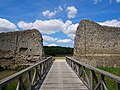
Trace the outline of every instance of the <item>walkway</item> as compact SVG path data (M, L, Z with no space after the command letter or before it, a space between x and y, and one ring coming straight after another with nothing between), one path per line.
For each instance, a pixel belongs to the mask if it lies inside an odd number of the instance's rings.
M53 64L53 65L50 70L43 83L40 90L88 90L87 88L78 77L74 72L68 65L65 60L57 59Z

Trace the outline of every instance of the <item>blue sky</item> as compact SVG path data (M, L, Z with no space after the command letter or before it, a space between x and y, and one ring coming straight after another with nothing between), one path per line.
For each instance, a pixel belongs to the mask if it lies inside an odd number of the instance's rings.
M74 38L76 29L81 19L87 19L95 21L102 25L112 26L116 26L120 27L120 0L0 0L0 32L6 32L22 30L30 29L35 28L39 30L42 34L44 41L44 45L51 46L57 46L55 45L62 46L66 46L73 47L74 43Z

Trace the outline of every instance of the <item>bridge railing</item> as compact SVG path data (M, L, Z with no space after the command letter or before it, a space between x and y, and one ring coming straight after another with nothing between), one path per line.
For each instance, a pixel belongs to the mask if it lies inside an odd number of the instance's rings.
M11 81L15 81L14 84L16 83L18 84L14 87L14 90L34 90L38 90L40 87L45 78L45 77L47 74L53 62L53 58L52 57L48 57L48 58L37 63L23 70L8 77L4 79L0 80L0 90L13 90L13 89L10 89L9 86L10 83L12 88L12 86Z
M116 84L117 82L117 90L120 90L120 77L117 76L107 72L99 69L87 64L85 64L77 60L73 59L69 57L66 57L66 61L69 65L74 71L83 82L88 88L90 90L108 90L109 88L108 84L109 82L105 80L108 79L109 79L115 82ZM112 90L116 90L114 85L114 89L110 89Z

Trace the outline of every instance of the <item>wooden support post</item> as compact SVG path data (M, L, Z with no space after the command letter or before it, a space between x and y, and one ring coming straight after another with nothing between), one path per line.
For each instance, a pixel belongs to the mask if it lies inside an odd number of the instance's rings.
M20 76L19 79L20 85L19 83L20 87L19 85L19 90L23 90L22 85L22 76Z
M120 90L120 80L118 83L118 90Z
M32 90L32 80L31 71L29 71L28 74L28 90Z
M93 72L95 71L91 70L90 71L90 90L94 90L94 76Z
M102 82L104 82L104 76L105 75L101 74L101 81L102 79L101 84L101 88L100 86L101 89L99 90L104 90L104 88Z
M5 84L2 88L1 90L7 90L7 85Z

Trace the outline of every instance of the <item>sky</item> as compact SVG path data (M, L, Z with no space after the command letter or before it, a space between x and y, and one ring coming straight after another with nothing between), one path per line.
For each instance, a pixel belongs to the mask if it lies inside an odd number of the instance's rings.
M84 19L92 20L100 24L101 25L111 26L115 26L120 27L120 0L0 0L0 33L2 32L21 31L35 28L39 30L42 35L43 39L43 42L44 46L57 46L74 47L74 42L75 32L81 20Z

